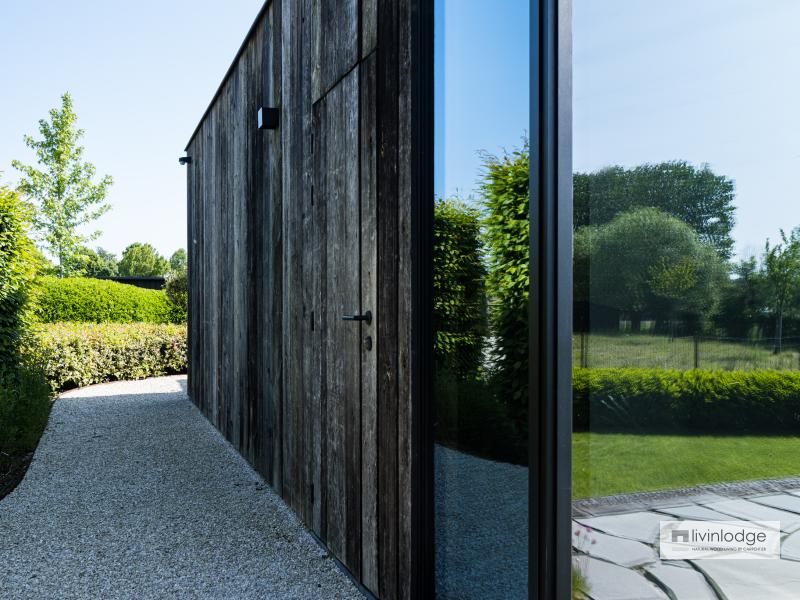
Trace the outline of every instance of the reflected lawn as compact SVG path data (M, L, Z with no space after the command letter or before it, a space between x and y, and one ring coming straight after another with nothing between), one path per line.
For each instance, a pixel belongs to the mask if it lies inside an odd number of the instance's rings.
M710 483L776 478L800 475L800 436L696 436L575 433L573 437L573 497L581 498L637 492L681 488Z

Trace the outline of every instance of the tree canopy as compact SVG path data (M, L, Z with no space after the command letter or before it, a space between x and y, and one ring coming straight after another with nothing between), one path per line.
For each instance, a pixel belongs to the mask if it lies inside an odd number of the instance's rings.
M125 277L160 277L166 275L170 266L168 261L156 251L154 247L148 243L133 243L124 250L118 266L119 275Z
M36 204L37 209L33 216L33 224L44 247L58 262L58 276L68 276L79 263L74 257L80 253L83 244L99 236L99 232L80 234L79 229L97 219L111 208L104 201L113 179L108 175L94 183L96 168L83 159L84 149L79 143L84 134L84 130L76 128L77 118L70 93L64 93L61 108L50 109L50 120L39 120L40 140L26 135L25 144L36 152L38 166L26 165L19 161L13 161L12 165L23 174L18 189Z
M591 173L574 173L574 224L576 228L607 223L620 214L635 208L648 207L656 208L686 223L698 233L701 241L714 247L723 258L730 258L733 247L731 232L734 225L734 207L735 187L734 182L724 176L715 174L707 164L697 168L685 161L671 161L654 164L644 164L629 169L619 166L613 166Z

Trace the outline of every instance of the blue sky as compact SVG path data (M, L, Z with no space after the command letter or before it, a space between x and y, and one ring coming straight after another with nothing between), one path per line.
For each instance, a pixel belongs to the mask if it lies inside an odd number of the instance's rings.
M137 0L133 2L112 2L97 0L29 0L4 3L0 23L0 54L3 58L3 90L0 94L0 169L6 182L15 183L18 173L10 166L13 158L33 163L33 154L23 144L23 134L38 134L37 123L67 90L73 94L80 126L86 129L87 158L96 165L99 174L110 174L116 179L108 199L114 208L96 224L105 233L96 243L119 254L132 241L150 242L165 256L186 245L185 170L176 162L257 13L263 0Z
M800 172L800 3L796 0L663 0L574 0L574 169L592 171L613 164L630 165L682 158L697 165L704 164L736 181L737 226L733 231L739 256L761 253L766 236L776 239L779 229L800 225L800 201L795 174ZM489 3L476 0L442 0L438 3L437 44L438 72L443 73L437 87L437 194L468 196L475 193L480 164L476 151L516 147L528 127L528 1L510 0Z
M742 255L761 250L765 238L800 223L800 204L793 174L800 170L800 35L800 2L793 0L661 0L574 0L575 75L575 169L594 170L613 163L626 165L680 158L712 167L737 183L737 251ZM116 179L109 197L114 209L97 224L105 233L97 243L117 253L134 240L153 243L164 255L185 244L185 172L176 161L263 1L253 0L207 0L142 0L131 2L31 0L6 4L0 24L0 53L4 58L4 93L0 95L0 167L5 182L16 182L11 159L33 160L22 139L68 89L74 96L89 160ZM528 130L528 1L442 0L437 5L437 58L443 77L437 88L437 194L471 196L478 185L481 149L493 153L518 147Z

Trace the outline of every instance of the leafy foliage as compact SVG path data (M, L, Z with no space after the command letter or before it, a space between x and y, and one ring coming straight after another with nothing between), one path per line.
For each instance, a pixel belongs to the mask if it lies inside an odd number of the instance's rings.
M160 277L166 275L170 267L169 262L157 252L153 246L147 243L133 243L124 250L118 266L119 275L125 277Z
M574 428L580 430L644 433L728 433L741 435L749 432L772 433L794 433L797 429L797 416L800 412L800 373L783 371L711 371L697 370L685 371L658 369L590 369L576 368L573 373Z
M40 141L30 136L25 137L25 144L35 151L40 168L13 161L12 165L22 173L19 190L38 204L33 222L47 249L58 261L58 274L65 277L72 273L82 244L99 236L99 231L87 236L78 233L79 228L92 222L109 210L111 206L103 202L113 179L107 175L94 184L95 166L83 160L84 149L79 143L85 132L76 126L77 119L70 94L64 93L61 108L50 110L50 121L40 120L39 125Z
M70 278L60 279L49 277L38 279L35 306L35 315L39 321L50 323L66 321L71 322L91 322L98 323L107 322L128 323L137 322L160 323L179 322L183 320L182 316L171 303L164 291L143 289L130 285L115 282L84 278Z
M620 214L637 208L650 207L658 209L686 223L698 233L701 241L714 247L725 260L732 255L733 241L731 234L734 223L734 208L735 186L733 181L723 176L715 174L707 165L697 168L685 161L670 161L656 164L645 164L630 169L614 166L592 173L576 173L573 178L574 186L574 224L576 228L601 225L611 221Z
M180 270L171 272L167 275L166 281L165 292L168 298L173 305L178 314L182 315L182 321L186 320L188 316L188 273L185 268Z
M51 391L42 368L31 361L17 359L16 364L0 366L0 450L7 452L26 451L34 450L46 424L49 415Z
M169 268L171 272L177 272L182 271L187 269L188 263L187 253L185 249L181 248L173 253L169 260Z
M489 267L487 279L487 292L490 302L490 320L492 333L497 339L492 351L495 368L494 384L500 397L508 404L510 412L521 428L526 428L528 387L528 320L529 258L529 153L527 142L523 148L499 157L487 156L484 161L485 175L482 189L487 212L484 224Z
M585 227L577 231L575 237L576 288L575 297L628 312L634 316L634 324L644 313L670 322L679 316L697 329L713 314L719 299L719 290L726 280L727 267L714 249L700 241L695 231L682 221L659 210L651 208L639 208L620 214L607 224L596 227Z
M23 349L31 361L43 366L48 382L53 390L63 390L107 381L137 379L185 372L187 367L187 333L184 325L138 323L130 324L104 323L100 324L59 323L35 326L32 342Z
M74 273L85 277L102 278L114 277L118 275L118 268L116 256L114 254L99 247L95 250L83 246L76 255L77 263L72 271Z
M0 366L15 364L17 359L17 350L23 335L28 315L27 305L31 287L37 266L35 248L28 235L31 213L31 207L21 199L17 193L6 187L0 187Z
M434 325L436 333L435 346L436 365L437 371L451 371L463 378L473 379L478 376L487 330L486 296L484 282L486 274L486 268L483 262L479 211L457 200L436 200L434 218Z
M767 300L775 320L776 353L781 351L783 332L783 319L789 302L797 297L800 286L800 228L796 228L787 237L784 231L780 230L781 242L771 247L768 239L766 243L764 255L764 277Z

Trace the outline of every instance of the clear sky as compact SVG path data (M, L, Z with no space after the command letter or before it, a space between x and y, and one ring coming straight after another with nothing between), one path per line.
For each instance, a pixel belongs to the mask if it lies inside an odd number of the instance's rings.
M631 165L682 158L696 165L708 163L714 171L736 180L736 251L741 257L762 251L766 237L776 238L780 229L800 225L800 197L796 183L800 165L800 0L574 0L574 169L592 171L612 164ZM485 2L478 0L439 0L437 12L437 67L442 76L437 82L437 155L436 194L474 195L480 168L478 149L496 153L501 148L515 148L528 129L528 0Z
M186 245L185 170L177 161L264 0L141 0L122 2L103 0L11 0L3 2L0 23L0 55L3 61L0 101L0 170L6 183L15 183L18 174L11 166L12 158L34 163L33 153L24 146L23 134L38 135L37 124L68 90L72 93L80 126L86 129L87 158L96 165L99 174L111 174L116 181L107 198L114 208L96 224L104 233L96 244L118 254L133 241L150 242L165 256Z
M709 163L715 171L735 179L737 187L737 251L742 255L761 251L765 237L800 224L800 205L794 176L800 169L800 2L796 0L574 0L575 169L594 170L610 164L630 165L680 158L696 164ZM68 89L74 95L89 160L116 179L109 197L114 209L97 224L105 233L96 243L117 253L134 240L150 242L166 255L185 244L185 171L176 161L262 4L262 0L138 0L134 2L31 0L5 3L0 24L0 55L4 57L4 93L0 94L0 170L9 184L17 180L10 160L33 161L21 136L36 133L36 124ZM528 0L441 0L437 2L436 55L443 78L437 82L437 194L471 196L478 184L481 152L517 148L528 131Z

